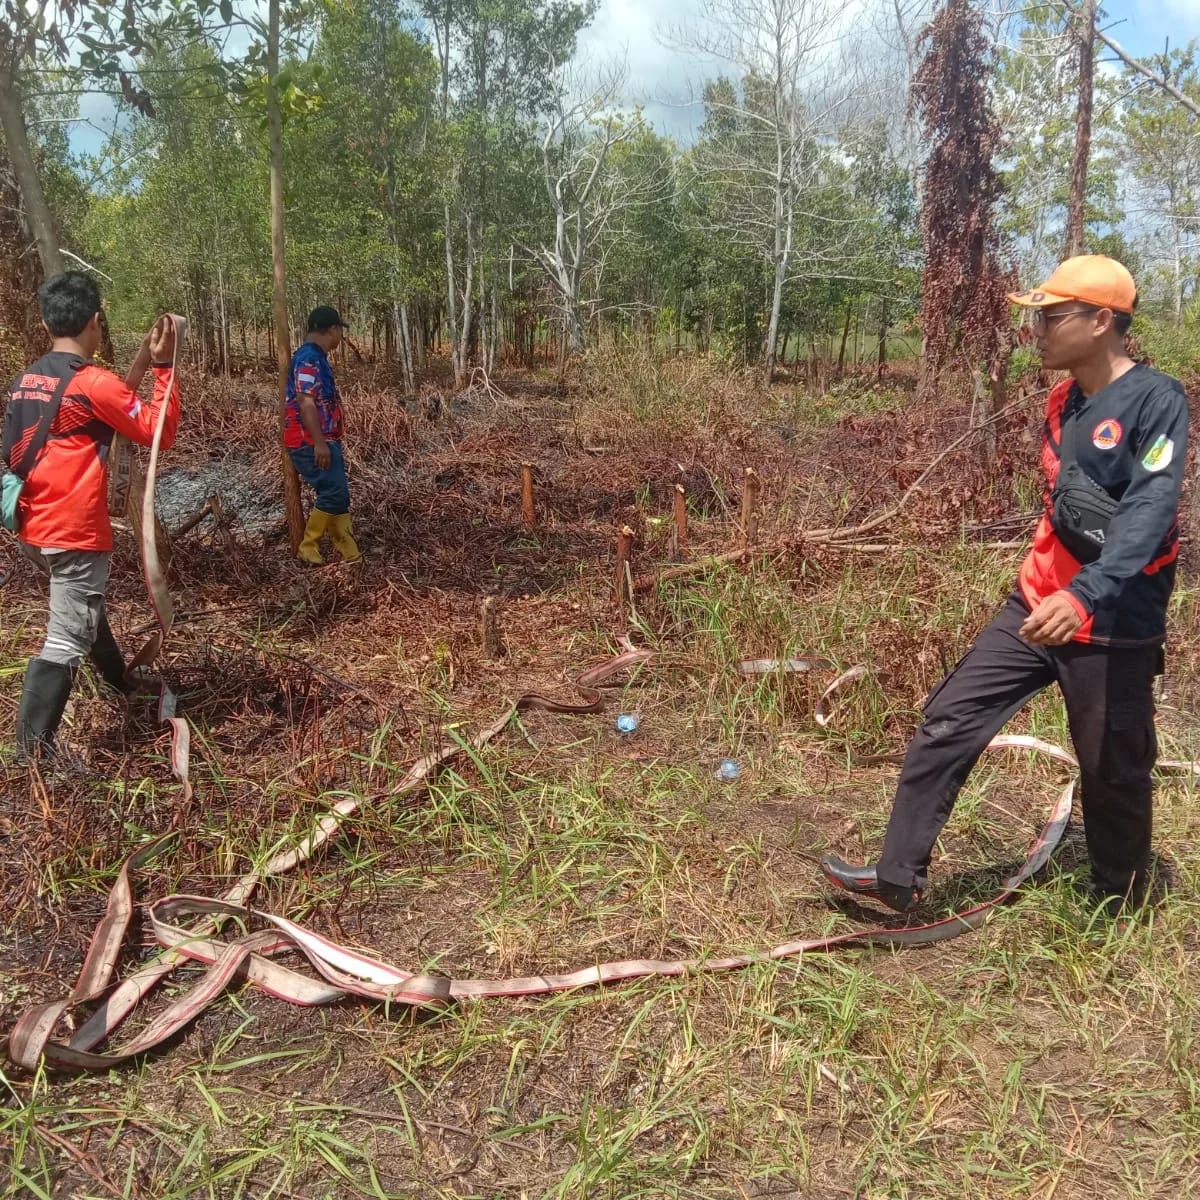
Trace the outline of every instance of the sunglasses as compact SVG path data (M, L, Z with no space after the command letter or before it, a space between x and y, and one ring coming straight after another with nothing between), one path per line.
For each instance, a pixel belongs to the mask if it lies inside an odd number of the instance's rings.
M1036 329L1048 327L1051 322L1057 321L1077 315L1093 314L1101 310L1093 307L1085 307L1063 312L1047 313L1043 310L1037 310L1032 317L1031 322L1032 327Z

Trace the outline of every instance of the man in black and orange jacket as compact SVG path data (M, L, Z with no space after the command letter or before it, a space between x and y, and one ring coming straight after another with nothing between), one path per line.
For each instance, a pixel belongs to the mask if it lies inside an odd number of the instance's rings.
M1167 611L1179 552L1178 507L1187 453L1188 407L1180 382L1130 359L1123 346L1136 304L1136 285L1124 266L1104 256L1086 255L1066 260L1039 289L1009 298L1034 314L1033 329L1044 367L1071 373L1049 395L1042 439L1045 508L1012 596L953 671L926 699L923 723L908 748L880 859L874 866L854 866L831 856L821 861L825 877L846 891L875 897L900 912L915 908L925 887L932 850L971 768L995 733L1034 695L1054 682L1062 692L1081 774L1081 801L1095 897L1112 914L1143 899L1150 859L1152 798L1151 772L1156 755L1152 680L1161 670Z
M167 450L174 442L179 416L179 389L166 396L175 346L171 322L160 322L148 337L154 381L153 401L145 405L117 376L91 362L100 344L100 293L90 276L68 271L49 279L38 292L41 314L53 346L13 383L5 414L4 443L9 467L20 461L62 384L62 395L43 447L26 475L19 503L19 537L26 551L43 565L49 575L50 609L46 640L39 655L28 663L17 721L17 748L26 755L51 751L81 657L89 656L104 680L119 692L127 690L124 662L105 615L105 596L113 538L107 507L108 453L115 432L145 446L151 443L161 404L168 403L161 446Z

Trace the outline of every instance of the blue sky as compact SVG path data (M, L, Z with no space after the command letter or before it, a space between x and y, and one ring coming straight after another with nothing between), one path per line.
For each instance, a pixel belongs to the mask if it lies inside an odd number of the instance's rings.
M687 141L701 119L699 105L688 99L699 94L704 75L714 72L713 67L668 45L670 28L699 24L703 0L601 0L596 19L580 40L583 62L596 66L623 59L627 63L629 99L643 104L656 129ZM1168 37L1172 46L1183 46L1191 37L1200 38L1200 0L1106 0L1104 7L1109 16L1104 28L1131 53L1145 55L1161 51ZM101 144L101 135L92 126L80 125L71 134L74 148L94 152ZM86 98L83 113L102 127L111 121L111 106L100 98Z
M1102 5L1110 17L1104 26L1123 47L1139 55L1161 52L1167 38L1173 47L1185 45L1190 38L1200 38L1200 0L1110 0Z

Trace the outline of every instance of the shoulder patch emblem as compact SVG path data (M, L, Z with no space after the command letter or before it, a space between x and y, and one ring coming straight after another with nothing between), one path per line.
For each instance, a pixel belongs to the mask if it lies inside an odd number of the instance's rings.
M1092 435L1093 446L1101 450L1112 450L1119 444L1123 435L1123 430L1121 425L1117 420L1111 418L1101 421L1095 428Z
M1145 455L1142 461L1143 466L1147 471L1156 472L1164 469L1172 462L1174 449L1174 442L1164 434L1160 434Z

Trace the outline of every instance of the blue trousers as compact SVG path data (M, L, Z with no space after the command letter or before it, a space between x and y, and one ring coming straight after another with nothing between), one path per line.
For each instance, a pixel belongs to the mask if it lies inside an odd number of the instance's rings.
M342 445L337 441L329 441L330 463L326 469L319 469L315 463L314 446L308 445L287 451L299 475L315 492L315 508L333 516L345 515L350 512L350 498Z

